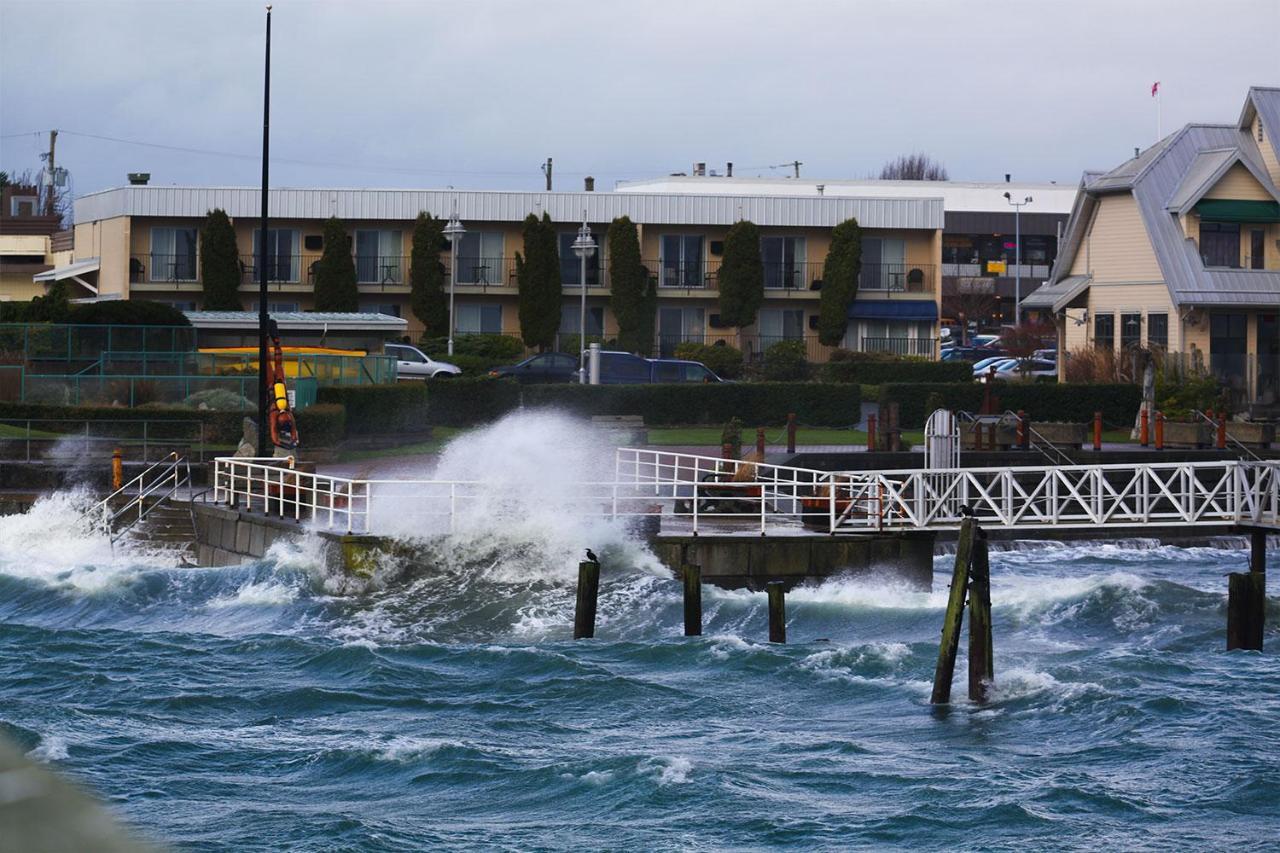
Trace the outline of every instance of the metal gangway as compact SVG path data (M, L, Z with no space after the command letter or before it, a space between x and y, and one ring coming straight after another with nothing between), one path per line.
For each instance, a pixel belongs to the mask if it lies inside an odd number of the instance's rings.
M1280 462L1237 460L1111 465L1060 465L872 471L827 471L650 449L618 448L612 479L558 484L467 480L347 478L295 470L287 460L220 457L215 461L212 500L296 520L339 533L377 533L381 521L411 517L421 532L450 532L463 520L497 516L533 499L581 516L680 523L691 532L730 531L794 535L802 527L831 534L955 530L969 511L986 527L1007 529L1280 526Z

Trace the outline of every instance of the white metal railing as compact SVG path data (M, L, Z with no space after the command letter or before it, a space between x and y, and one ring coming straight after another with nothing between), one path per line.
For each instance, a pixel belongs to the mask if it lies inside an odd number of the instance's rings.
M384 523L411 521L418 532L452 532L462 516L488 524L517 515L531 502L552 502L566 513L626 520L661 516L687 523L695 535L707 521L732 522L735 529L757 529L763 535L803 523L830 532L958 528L965 511L973 511L985 526L1017 528L1251 524L1276 525L1280 519L1280 463L1233 461L1153 464L911 470L882 472L834 472L657 450L621 448L616 452L613 480L564 484L428 480L354 479L296 471L289 460L220 458L214 464L213 501L238 505L348 533L374 532Z
M154 508L172 497L191 482L189 458L172 451L167 456L151 465L98 503L104 528L110 536L113 543L128 529L144 519Z

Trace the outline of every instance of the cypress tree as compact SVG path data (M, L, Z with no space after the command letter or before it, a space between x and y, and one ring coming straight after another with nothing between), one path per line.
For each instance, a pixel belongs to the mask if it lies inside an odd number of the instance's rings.
M243 307L239 295L242 273L234 229L228 215L220 208L208 212L200 233L200 262L204 310L240 311Z
M522 337L527 346L545 349L553 345L560 325L562 290L557 240L554 225L545 210L541 219L530 213L524 221L523 236L524 253L515 255L519 302L518 312Z
M847 312L856 297L861 264L861 229L856 219L851 218L839 224L833 229L830 247L825 259L819 309L818 332L819 340L823 345L836 346L842 342L847 326Z
M730 228L726 236L722 261L719 273L719 308L722 322L727 325L742 327L753 324L764 297L764 276L758 228L752 222L744 220L736 223Z
M315 310L319 312L358 312L359 300L356 269L351 251L351 241L341 221L331 216L323 226L323 253L321 259L315 263Z
M424 337L444 337L448 335L448 300L444 282L445 278L444 266L440 260L440 252L446 247L443 232L444 220L435 218L427 212L419 212L413 232L410 265L410 305L414 314L425 327Z
M608 230L609 264L611 288L611 306L619 328L618 345L621 349L646 356L650 354L653 347L657 301L657 290L649 281L647 269L642 265L637 229L629 217L624 216L613 220Z

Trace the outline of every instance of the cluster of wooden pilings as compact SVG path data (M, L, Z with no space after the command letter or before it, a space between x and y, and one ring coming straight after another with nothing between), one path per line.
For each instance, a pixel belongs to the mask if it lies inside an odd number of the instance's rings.
M1266 530L1250 530L1250 567L1248 572L1229 573L1228 578L1227 641L1227 649L1262 650L1265 618L1265 601Z
M986 702L994 677L994 666L988 545L985 533L970 514L964 518L960 529L947 607L945 613L931 697L931 704L946 704L950 702L955 667L965 608L969 609L969 652L968 691L971 702Z

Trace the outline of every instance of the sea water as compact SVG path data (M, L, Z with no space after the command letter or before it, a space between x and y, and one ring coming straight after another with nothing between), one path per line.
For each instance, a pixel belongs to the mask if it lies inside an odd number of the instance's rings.
M788 646L769 645L764 595L705 588L705 637L683 638L680 587L626 528L565 517L548 496L578 480L611 478L611 456L584 425L558 415L518 416L454 443L440 459L438 475L491 481L494 499L470 508L451 535L428 530L409 505L380 519L384 532L422 539L419 559L385 567L363 588L327 572L318 536L278 545L261 561L223 568L175 568L165 555L112 548L91 521L90 495L52 494L23 515L0 517L0 731L34 758L80 782L141 833L181 849L234 850L914 848L919 849L1275 849L1280 830L1280 605L1269 599L1266 653L1224 652L1225 573L1247 566L1243 542L1219 550L1151 544L1023 543L992 553L996 688L985 707L967 704L961 655L953 705L940 711L927 704L951 558L938 557L933 591L838 578L788 595ZM575 565L588 545L604 562L596 640L571 642ZM536 500L500 486L532 479L540 483Z

